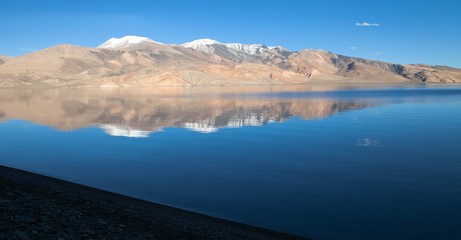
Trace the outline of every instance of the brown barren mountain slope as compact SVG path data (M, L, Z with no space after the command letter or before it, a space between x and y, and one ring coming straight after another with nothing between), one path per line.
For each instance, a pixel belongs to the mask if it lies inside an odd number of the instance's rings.
M234 85L267 85L304 84L313 81L367 82L376 83L461 82L461 70L447 67L422 65L403 65L343 56L321 50L305 50L293 52L280 47L269 47L258 44L249 45L233 43L228 45L217 42L196 42L179 45L167 45L148 40L142 40L138 37L131 36L109 41L120 41L116 47L106 43L97 48L91 48L69 45L60 45L12 58L0 58L0 87L36 86L49 87L119 87L142 86L211 86ZM135 42L129 42L134 38Z
M0 65L6 62L10 57L5 56L1 55L0 56Z

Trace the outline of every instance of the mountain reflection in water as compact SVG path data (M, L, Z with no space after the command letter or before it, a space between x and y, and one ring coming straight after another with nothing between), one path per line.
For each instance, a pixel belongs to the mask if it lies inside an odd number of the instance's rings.
M305 119L312 119L325 118L342 111L365 108L377 104L373 103L356 102L349 100L329 98L306 98L272 97L254 95L250 92L247 97L240 95L235 96L233 92L217 92L206 90L188 92L184 89L178 88L168 88L163 90L109 89L67 89L41 90L37 89L15 90L3 90L0 99L0 120L21 119L63 130L71 130L93 126L98 126L108 134L114 136L137 137L146 137L153 133L169 127L179 127L202 133L210 133L215 132L222 128L237 128L245 126L261 126L273 122L280 122L293 117L299 117ZM263 93L268 94L267 89L263 89Z
M420 85L380 88L311 86L223 88L83 89L0 89L0 145L5 146L0 152L0 164L187 210L244 223L319 239L383 239L461 239L459 224L461 213L461 154L459 147L461 132L461 86Z

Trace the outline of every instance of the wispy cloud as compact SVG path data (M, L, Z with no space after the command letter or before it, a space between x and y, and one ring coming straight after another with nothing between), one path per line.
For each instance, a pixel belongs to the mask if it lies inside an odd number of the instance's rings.
M363 22L361 23L355 23L356 26L363 27L377 27L381 25L377 23L373 23Z
M35 49L25 48L21 48L18 50L22 51L26 51L29 52L34 51L38 51Z
M378 56L383 54L385 53L379 51L377 52L373 52L372 55Z
M348 48L351 50L357 50L361 47L356 46L352 46Z

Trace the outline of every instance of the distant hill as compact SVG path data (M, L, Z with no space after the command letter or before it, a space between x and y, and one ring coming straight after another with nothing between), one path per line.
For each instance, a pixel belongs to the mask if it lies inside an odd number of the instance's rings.
M321 50L313 50L291 51L280 46L272 47L259 44L222 43L209 39L200 39L189 43L166 45L144 37L127 36L122 38L112 38L95 48L90 48L71 45L60 45L12 58L0 57L0 87L34 86L53 87L113 87L136 86L210 86L245 85L302 84L312 82L349 82L354 83L371 82L376 83L461 82L461 70L442 66L416 65L402 65L345 56Z

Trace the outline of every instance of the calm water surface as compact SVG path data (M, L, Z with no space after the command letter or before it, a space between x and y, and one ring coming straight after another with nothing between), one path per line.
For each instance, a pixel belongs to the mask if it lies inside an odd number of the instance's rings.
M332 91L327 88L281 89L207 90L181 89L151 90L0 90L0 164L43 174L99 188L214 216L320 239L461 239L461 86L418 86L377 89L359 89L347 87Z

